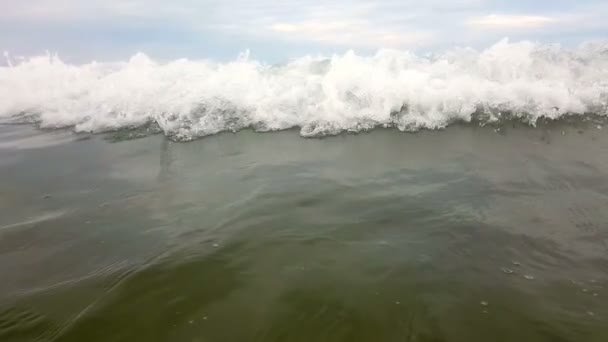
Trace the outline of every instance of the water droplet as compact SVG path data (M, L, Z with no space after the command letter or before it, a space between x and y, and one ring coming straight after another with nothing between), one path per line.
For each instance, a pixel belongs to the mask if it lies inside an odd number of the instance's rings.
M588 289L584 288L580 290L583 292L586 293L588 292Z
M486 314L489 312L487 310L483 310L482 313Z
M594 316L595 315L594 312L590 311L587 311L587 314L590 316Z
M204 315L203 320L207 320L207 318L209 317L205 316Z
M596 127L599 131L600 129L601 131L602 127L601 125L597 125Z
M534 276L530 275L524 275L524 278L528 280L534 280L535 278Z
M512 261L512 264L515 266L521 266L521 263L516 261Z
M565 135L565 131L561 131L561 135Z
M215 243L212 245L214 248L218 248L219 246L219 244Z
M489 303L485 301L481 301L480 304L483 306L488 306L489 304Z
M190 319L189 324L193 324L194 322L195 321L191 320Z
M398 301L396 301L395 304L399 305L401 303Z

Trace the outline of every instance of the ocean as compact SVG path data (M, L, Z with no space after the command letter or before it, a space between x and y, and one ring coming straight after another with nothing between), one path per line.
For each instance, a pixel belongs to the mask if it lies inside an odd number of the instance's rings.
M608 47L592 43L574 49L505 40L486 50L458 49L430 56L386 50L368 58L351 53L324 58L304 57L282 65L266 65L243 56L232 63L187 60L160 62L141 54L125 62L70 65L51 55L26 59L10 57L0 73L0 341L602 341L608 340L608 125Z

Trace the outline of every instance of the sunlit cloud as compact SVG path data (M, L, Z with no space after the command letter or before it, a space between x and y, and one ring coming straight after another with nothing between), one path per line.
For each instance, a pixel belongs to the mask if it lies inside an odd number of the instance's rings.
M575 43L587 40L608 37L608 4L603 0L570 1L566 0L505 1L491 0L336 0L329 2L325 0L178 0L172 1L158 0L0 0L0 50L39 51L47 49L64 53L66 49L85 56L94 44L98 51L115 51L120 44L129 53L140 51L188 55L199 50L199 55L225 55L222 51L229 49L231 55L247 49L254 51L261 50L270 55L282 51L297 53L312 53L354 48L372 51L383 48L436 50L454 46L467 46L478 47L495 42L507 36L516 40L535 40L560 43L565 42Z
M431 43L434 38L434 33L427 31L417 31L413 30L380 28L374 27L369 23L365 21L345 21L323 22L307 21L309 22L289 23L276 23L269 26L270 30L279 34L286 38L307 40L337 45L343 45L357 47L361 46L366 47L401 47L411 45L423 45Z
M467 25L474 28L491 29L522 29L537 28L556 23L558 20L550 17L533 15L488 15L486 16L474 18L467 21Z

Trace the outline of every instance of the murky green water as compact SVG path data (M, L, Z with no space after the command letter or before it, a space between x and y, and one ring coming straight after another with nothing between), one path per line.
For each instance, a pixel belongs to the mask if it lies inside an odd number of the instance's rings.
M159 135L119 142L114 135L76 136L64 131L42 132L21 126L0 126L0 341L591 341L608 341L608 134L595 127L553 126L534 128L524 127L504 128L498 133L488 127L454 126L444 131L406 134L388 130L316 140L301 139L295 132L225 134L189 143L171 143Z

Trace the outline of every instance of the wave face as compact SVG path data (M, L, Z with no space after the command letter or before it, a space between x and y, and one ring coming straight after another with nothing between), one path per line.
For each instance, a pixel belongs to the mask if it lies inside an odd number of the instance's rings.
M327 58L303 57L282 65L267 65L250 59L245 55L230 63L182 60L160 63L140 53L125 62L70 65L51 55L14 61L7 57L8 66L0 68L0 118L15 120L32 120L44 128L73 127L76 131L99 132L157 124L166 135L177 140L188 140L221 132L252 128L258 131L272 131L299 127L302 136L310 137L337 134L344 131L360 131L380 127L395 127L404 131L444 128L452 122L478 120L489 123L507 115L533 124L540 118L556 119L561 116L591 113L604 116L608 115L608 43L587 43L573 49L527 42L512 43L505 39L485 50L457 49L430 56L419 56L409 52L383 50L371 57L359 56L352 52Z

